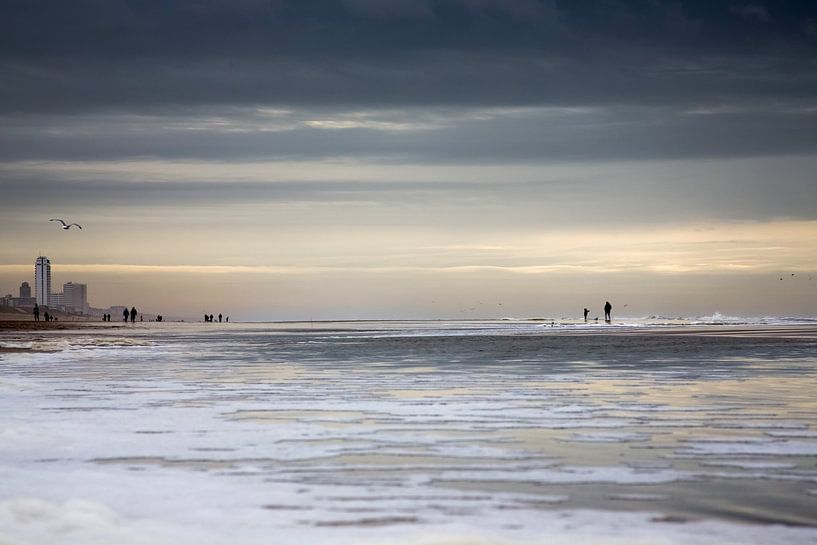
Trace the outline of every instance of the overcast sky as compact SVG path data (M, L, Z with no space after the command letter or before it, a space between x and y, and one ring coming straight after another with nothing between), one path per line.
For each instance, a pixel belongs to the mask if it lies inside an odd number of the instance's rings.
M246 319L572 316L610 301L631 316L734 314L817 315L817 242L817 4L808 1L680 0L161 0L0 0L0 293L15 292L22 280L33 281L33 260L42 252L52 259L55 282L87 282L92 305L134 304L147 311L184 315L221 312ZM52 216L83 223L83 231L63 232L47 221Z

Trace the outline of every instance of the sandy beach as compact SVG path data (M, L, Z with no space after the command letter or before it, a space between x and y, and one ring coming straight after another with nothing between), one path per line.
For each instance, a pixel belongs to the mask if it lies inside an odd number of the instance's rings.
M108 323L100 321L53 321L49 322L41 321L27 320L23 321L19 320L0 320L0 331L55 331L73 329L92 329L96 328L103 329L122 327L124 324L114 323Z
M585 327L579 322L563 323L556 327L541 324L537 321L520 322L530 326L524 331L524 335L551 336L617 336L628 335L651 336L696 336L707 337L712 336L817 339L817 325L807 324L785 325L731 325L725 324L639 327L607 325ZM119 322L103 322L97 319L82 319L46 322L29 319L10 319L5 315L0 315L0 332L36 332L78 330L89 331L98 330L103 332L122 328L149 331L156 334L166 331L172 332L175 328L186 327L193 324L181 322L165 322L160 324L152 322L140 322L135 324ZM376 322L356 321L354 322L312 322L309 328L301 328L297 323L287 322L264 324L243 324L243 327L273 327L278 331L287 332L342 331L354 330L364 324L366 328L377 329L378 324L397 324L401 322ZM492 323L502 325L503 322L478 321L473 324ZM220 325L212 324L211 329L216 330ZM494 334L502 329L495 329ZM240 325L234 321L233 326ZM404 322L409 325L415 322Z

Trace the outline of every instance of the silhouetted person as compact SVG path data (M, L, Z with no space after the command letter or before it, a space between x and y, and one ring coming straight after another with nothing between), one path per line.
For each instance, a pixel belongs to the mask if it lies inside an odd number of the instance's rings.
M126 322L128 321L129 317L129 311L125 308L123 311L123 321Z
M608 300L604 305L605 320L609 323L611 320L611 314L612 306Z
M214 315L212 314L209 315L209 320L211 323L214 322Z
M221 312L218 316L218 320L220 324L222 321L222 315Z
M45 310L44 314L44 318L46 322L49 322L50 320L50 316L47 310L46 312Z
M583 309L584 321L587 322L587 318L589 313L589 309L585 308Z
M204 316L204 323L209 322L209 317L206 313Z
M143 315L140 315L140 322L143 322Z
M226 322L229 323L229 316L226 317Z
M37 304L35 302L35 305L33 309L33 313L35 321L40 321L39 314L39 308Z
M130 313L130 317L131 323L135 323L136 315L137 315L137 311L134 306L131 310Z

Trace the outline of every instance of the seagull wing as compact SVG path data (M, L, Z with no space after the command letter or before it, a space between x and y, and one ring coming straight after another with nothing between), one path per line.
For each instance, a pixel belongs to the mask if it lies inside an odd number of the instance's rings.
M79 228L80 229L82 229L82 226L78 224L74 223L73 223L69 225L68 226L69 229L71 226L75 226Z
M53 219L49 219L49 221L56 221L60 222L63 226L66 226L66 223L61 219L55 218L51 218Z

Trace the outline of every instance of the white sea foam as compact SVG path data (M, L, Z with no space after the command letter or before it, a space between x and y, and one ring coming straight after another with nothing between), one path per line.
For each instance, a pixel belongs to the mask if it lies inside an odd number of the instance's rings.
M712 441L710 442L699 442L681 450L682 453L701 455L766 455L789 456L817 456L817 442L791 441L765 442L736 442Z
M811 430L798 430L779 430L765 431L766 435L773 437L796 438L817 438L817 431Z
M649 440L650 435L641 433L575 433L567 441L579 442L602 443L615 443L640 442Z
M802 345L790 353L783 344L771 344L744 359L734 342L710 354L695 343L696 358L685 358L690 342L675 344L671 372L650 363L667 357L667 338L651 349L651 336L623 335L596 360L585 354L585 340L574 336L563 352L555 335L538 345L525 325L496 337L495 329L474 325L466 339L456 339L459 324L447 324L438 331L427 325L411 327L450 338L412 343L362 339L356 332L317 336L235 327L240 336L194 326L147 338L144 331L119 334L135 343L75 344L58 354L3 353L0 372L0 544L262 544L274 539L282 543L409 545L574 543L599 544L709 544L815 543L817 530L758 523L751 526L727 521L764 507L753 495L742 496L722 484L758 487L786 500L768 514L772 522L814 523L808 512L817 475L814 466L791 456L813 456L817 443L811 440L815 416L809 401L815 378ZM693 514L683 511L691 490L710 496L712 509L699 505ZM710 371L721 364L724 353L732 358L722 375ZM798 357L798 373L790 373L786 363ZM802 503L802 512L785 510ZM519 348L519 337L532 344Z
M515 481L545 483L606 483L629 484L650 484L667 483L692 478L692 473L666 469L657 469L651 470L626 467L573 467L569 466L553 469L520 470L522 469L473 472L443 472L439 477L444 480L460 480L464 479L480 481Z
M610 499L626 501L643 501L647 502L656 501L665 501L669 499L669 496L660 494L648 494L626 493L621 493L617 494L610 494L606 497Z
M501 526L476 528L462 522L417 524L418 518L361 514L350 516L326 513L316 525L300 526L297 522L299 510L276 510L285 513L293 522L276 528L274 536L279 543L302 542L318 545L330 544L351 545L443 545L462 544L485 545L531 545L541 543L568 545L579 543L590 545L720 545L726 544L763 545L770 543L813 544L817 531L810 528L762 527L720 522L701 522L673 523L656 514L595 511L536 511L504 510L504 522ZM73 499L58 503L29 498L0 501L0 543L58 543L62 545L115 544L122 545L223 545L235 543L258 545L269 543L276 509L260 509L241 511L242 524L230 525L220 521L228 512L197 512L186 520L169 521L165 518L127 516L97 502ZM206 519L206 527L199 524Z
M738 316L729 316L716 312L709 316L702 316L695 318L688 319L690 324L695 325L809 325L817 323L817 317L791 317L769 316L756 317Z
M715 467L733 467L743 469L790 469L796 467L796 465L791 463L771 461L739 460L719 460L715 461L703 461L701 465Z

